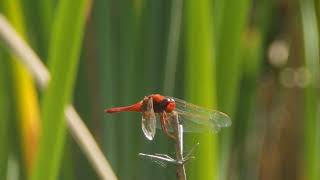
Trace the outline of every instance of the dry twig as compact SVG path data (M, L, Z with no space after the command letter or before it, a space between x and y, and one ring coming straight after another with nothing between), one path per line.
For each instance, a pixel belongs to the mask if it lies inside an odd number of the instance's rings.
M175 147L176 151L176 159L178 162L182 162L177 165L176 175L179 180L186 180L186 174L184 165L185 160L183 156L183 126L179 123L178 114L179 113L173 112L172 116L173 114L171 125L173 126L174 130L174 135L176 139L176 143Z

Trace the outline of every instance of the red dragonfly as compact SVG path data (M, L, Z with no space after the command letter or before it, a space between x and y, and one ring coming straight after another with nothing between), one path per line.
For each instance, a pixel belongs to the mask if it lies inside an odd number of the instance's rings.
M172 131L172 127L170 127L170 123L172 112L178 113L179 121L183 126L184 132L217 132L223 127L227 127L231 125L231 121L230 117L226 114L219 111L208 109L186 102L186 101L171 97L163 96L159 94L154 94L147 96L142 100L132 105L128 106L105 109L105 113L128 112L132 111L135 112L142 112L142 129L146 138L151 140L155 137L156 127L161 128L166 135L174 139L174 136L170 132ZM157 114L160 119L160 126L157 122Z

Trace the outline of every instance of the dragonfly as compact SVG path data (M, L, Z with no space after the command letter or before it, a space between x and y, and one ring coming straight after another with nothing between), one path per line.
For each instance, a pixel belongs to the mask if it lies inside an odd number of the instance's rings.
M178 114L179 122L183 127L183 132L195 132L199 133L206 132L215 133L219 132L221 128L231 126L232 122L230 117L226 114L222 112L215 110L205 108L185 101L180 99L168 96L164 96L159 94L153 94L146 96L140 101L132 105L120 107L116 107L105 109L106 113L133 112L138 112L142 113L142 130L145 136L149 140L153 140L155 136L156 132L156 128L161 128L165 135L171 138L175 139L172 133L173 129L171 125L174 112Z

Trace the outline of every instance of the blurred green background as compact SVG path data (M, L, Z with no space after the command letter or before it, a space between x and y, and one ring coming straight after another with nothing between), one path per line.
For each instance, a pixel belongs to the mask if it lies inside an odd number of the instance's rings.
M222 111L231 116L233 125L217 134L205 134L185 133L185 149L187 153L197 142L201 143L195 153L196 158L186 165L188 179L211 179L272 180L300 179L315 180L320 178L320 110L319 91L320 85L319 38L320 0L201 0L78 0L0 0L0 11L46 64L52 76L49 86L41 92L27 70L1 39L0 44L0 179L36 179L99 179L90 163L70 134L63 117L63 106L71 101L94 136L119 179L160 180L175 179L175 167L170 165L164 168L150 161L138 157L138 153L164 153L174 156L174 144L159 129L153 142L145 139L141 129L141 115L136 113L104 114L103 110L108 107L133 104L153 92L184 99L190 102Z

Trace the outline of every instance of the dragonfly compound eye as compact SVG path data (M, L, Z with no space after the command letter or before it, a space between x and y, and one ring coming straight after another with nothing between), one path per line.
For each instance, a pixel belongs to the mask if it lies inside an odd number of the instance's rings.
M167 105L166 106L166 110L165 108L166 112L168 112L169 113L173 111L174 109L175 111L176 105L174 101L168 101Z

